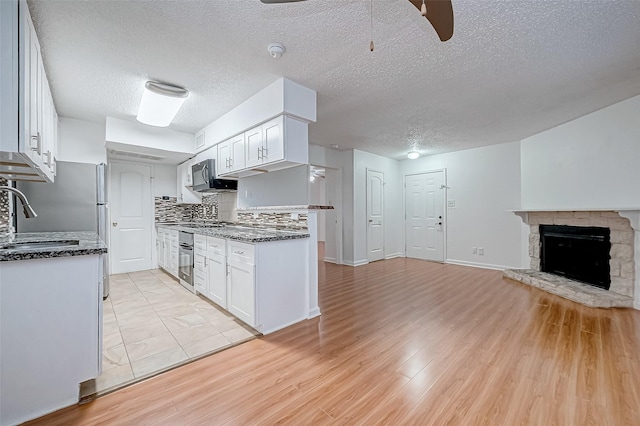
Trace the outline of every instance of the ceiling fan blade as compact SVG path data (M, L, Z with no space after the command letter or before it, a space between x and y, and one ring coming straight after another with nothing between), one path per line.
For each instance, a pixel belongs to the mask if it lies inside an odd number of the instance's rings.
M304 0L259 0L263 3L267 4L271 4L288 3L293 2L306 1Z
M452 37L454 29L454 21L452 4L450 0L424 0L427 8L427 15L426 17L433 26L441 41L447 41ZM420 11L423 2L422 0L408 0Z

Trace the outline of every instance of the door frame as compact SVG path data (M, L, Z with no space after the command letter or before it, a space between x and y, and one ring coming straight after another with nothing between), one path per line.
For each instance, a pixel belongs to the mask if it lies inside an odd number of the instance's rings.
M407 242L406 230L407 226L406 195L406 189L407 177L437 172L443 172L444 189L443 196L443 216L444 220L443 235L443 263L447 263L447 244L448 216L447 197L448 195L447 168L441 168L439 169L432 169L423 171L407 173L403 174L403 192L402 196L403 198L403 253L405 258L407 257L406 240Z
M108 168L107 179L109 183L107 196L108 204L111 204L113 197L113 186L111 181L112 177L112 165L115 164L144 166L150 166L150 196L147 202L149 203L151 215L151 269L158 267L157 258L157 254L155 249L157 242L157 229L155 226L155 205L154 201L155 181L155 169L154 164L148 163L140 163L129 161L125 161L108 159L107 168ZM109 232L108 234L109 242L112 242L112 219L111 215L112 209L108 207L107 212L108 212L107 216ZM109 244L109 275L113 275L113 257L111 244Z
M382 239L383 237L382 246L382 259L379 260L385 260L386 256L385 237L386 220L385 207L386 207L384 194L385 186L385 175L384 171L372 168L367 167L365 171L365 223L366 229L365 244L367 256L367 262L371 262L369 255L369 225L368 221L369 213L369 183L368 174L370 171L382 174L383 179L382 186L382 204L383 231Z
M344 204L343 199L344 195L342 182L343 176L343 169L334 167L316 164L309 164L309 166L313 166L325 169L325 176L329 170L333 173L335 173L335 179L339 183L335 189L335 199L333 202L335 221L335 244L336 253L335 264L343 264L343 206ZM322 261L330 263L334 263L333 260L329 260L325 257ZM325 211L325 233L327 228L326 223L328 216ZM325 202L327 191L325 182ZM325 236L325 254L326 252L326 234Z

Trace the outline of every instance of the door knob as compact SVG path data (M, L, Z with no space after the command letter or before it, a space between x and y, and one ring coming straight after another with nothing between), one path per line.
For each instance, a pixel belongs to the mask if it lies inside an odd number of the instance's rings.
M116 227L118 223L116 222L112 222L112 226L115 227Z
M438 222L438 225L442 225L442 222Z
M368 222L371 223L374 221L371 219L369 219Z

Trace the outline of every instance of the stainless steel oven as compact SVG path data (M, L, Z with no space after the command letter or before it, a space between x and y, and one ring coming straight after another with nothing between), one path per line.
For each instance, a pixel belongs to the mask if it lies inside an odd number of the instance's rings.
M193 248L194 240L193 233L182 231L180 231L179 238L179 265L178 272L180 283L190 291L195 293L193 278L193 269L194 261Z

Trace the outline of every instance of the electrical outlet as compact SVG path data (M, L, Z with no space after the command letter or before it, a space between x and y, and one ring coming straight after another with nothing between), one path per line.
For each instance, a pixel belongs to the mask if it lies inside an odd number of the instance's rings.
M483 247L479 247L478 250L478 254L480 255L484 255L484 249Z
M472 250L472 254L477 254L478 250L477 247L473 247Z

